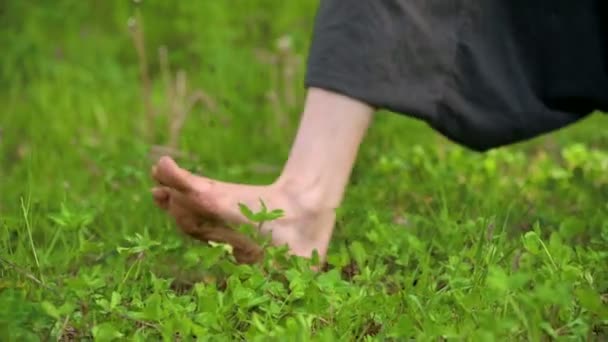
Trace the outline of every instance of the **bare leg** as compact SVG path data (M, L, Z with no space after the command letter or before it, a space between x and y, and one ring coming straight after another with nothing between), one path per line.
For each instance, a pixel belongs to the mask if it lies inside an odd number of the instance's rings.
M240 213L238 203L244 203L255 211L260 209L260 198L271 209L284 209L285 217L262 226L263 233L270 234L275 245L287 244L293 254L309 257L315 249L321 257L325 256L335 222L335 209L340 205L360 144L371 121L373 109L365 104L350 98L321 89L311 88L308 92L305 106L297 135L286 164L280 177L271 185L259 186L225 183L194 175L181 168L168 157L162 157L153 168L153 177L161 185L152 191L156 203L175 217L178 224L183 227L191 223L195 217L230 223L246 223L247 219Z

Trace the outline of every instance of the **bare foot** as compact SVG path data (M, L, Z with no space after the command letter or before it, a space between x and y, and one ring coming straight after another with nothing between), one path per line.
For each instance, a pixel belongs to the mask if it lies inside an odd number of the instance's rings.
M156 204L175 218L177 224L187 233L191 235L197 230L206 229L212 238L214 234L232 234L227 226L249 223L247 218L240 213L239 203L244 204L255 212L261 210L261 199L269 210L280 209L284 210L284 216L276 220L264 223L261 228L261 233L270 235L274 245L287 245L292 254L305 257L311 257L315 249L322 260L326 254L335 221L335 214L333 208L322 208L320 194L314 187L300 188L297 181L282 182L266 186L256 186L226 183L195 175L179 167L170 157L162 157L152 169L152 176L160 185L152 190Z

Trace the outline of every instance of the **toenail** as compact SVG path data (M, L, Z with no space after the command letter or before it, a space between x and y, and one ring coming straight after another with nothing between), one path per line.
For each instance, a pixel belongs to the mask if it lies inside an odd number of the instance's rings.
M166 164L171 165L173 161L172 160L169 156L162 156L159 160L158 165Z

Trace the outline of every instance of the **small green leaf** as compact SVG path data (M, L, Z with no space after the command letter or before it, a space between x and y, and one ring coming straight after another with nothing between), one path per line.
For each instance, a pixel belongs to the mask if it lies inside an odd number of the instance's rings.
M110 311L110 305L109 301L105 298L100 298L95 301L96 304L100 306L103 310L108 311Z
M112 293L110 305L110 309L114 309L120 304L121 300L121 294L115 291Z
M47 301L44 301L40 303L44 311L50 316L56 319L58 319L60 318L60 314L58 309L51 303Z
M284 211L281 209L277 209L273 210L269 213L268 213L266 221L272 221L280 218L284 216Z
M248 219L253 221L254 215L254 213L245 205L241 203L239 203L239 207L242 214Z
M212 248L205 248L201 253L201 263L203 267L208 268L218 263L221 258L227 254L233 254L233 248L231 245L222 243L217 243L210 241L209 244Z
M558 338L559 340L559 336L558 334L548 322L541 322L539 325L548 335L557 340Z
M528 231L530 232L525 233L523 239L523 243L526 250L532 254L537 255L540 251L540 241L538 236L536 232L532 231Z
M242 285L243 284L237 284L232 291L233 299L234 297L234 302L240 305L247 307L247 304L253 299L254 299L256 295L254 291L249 288Z
M239 207L242 214L248 219L253 222L263 222L276 220L284 215L284 210L276 209L269 212L267 207L264 202L260 200L261 205L261 209L259 212L255 213L249 209L246 205L239 203Z
M304 297L307 286L306 281L302 278L302 273L295 269L290 269L285 272L285 274L289 280L289 287L291 291L290 296L291 298L298 299Z
M367 256L365 249L362 244L358 241L354 241L350 247L351 252L354 259L357 264L360 268L362 268L366 262Z
M492 266L489 270L487 280L487 285L491 288L497 291L502 294L509 292L509 283L510 285L509 277L505 271L501 267Z
M207 335L208 335L208 330L202 326L198 324L194 323L192 323L192 333L195 337L203 339L202 338Z
M124 336L111 322L105 322L107 323L102 323L93 327L92 331L93 335L95 341L101 342L112 341L123 337Z
M161 302L161 297L159 293L154 293L148 297L148 298L145 302L145 308L144 310L145 318L149 320L158 320L162 317Z
M564 265L563 267L562 265L562 270L564 277L565 280L572 282L582 278L583 276L583 270L576 266L570 265Z
M252 317L253 324L256 328L259 331L263 334L268 334L268 331L262 322L259 315L256 313L254 313Z
M608 310L602 303L601 296L590 288L581 288L574 291L582 307L598 315L608 317Z

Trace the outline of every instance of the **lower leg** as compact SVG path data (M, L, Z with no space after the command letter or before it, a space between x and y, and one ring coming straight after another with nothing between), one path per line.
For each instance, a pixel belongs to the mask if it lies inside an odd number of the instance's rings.
M347 97L319 89L310 89L298 131L287 162L276 184L287 189L291 187L298 189L314 189L314 201L317 205L330 209L334 209L339 206L358 152L359 146L371 121L373 110L367 105Z
M169 158L162 158L154 168L153 176L163 187L154 190L154 196L159 206L169 210L182 226L193 217L224 221L230 223L246 223L247 219L239 212L238 203L244 203L255 211L260 209L260 198L271 209L284 209L285 217L264 225L263 233L271 234L273 243L277 245L287 244L293 254L309 257L315 249L321 256L325 255L335 221L335 210L341 202L359 147L372 118L373 109L358 101L330 92L314 88L309 90L298 132L285 167L276 182L267 186L253 186L218 182L207 178L195 176L180 168ZM181 222L177 216L188 219Z

